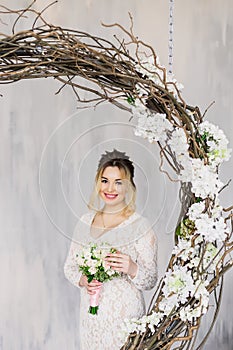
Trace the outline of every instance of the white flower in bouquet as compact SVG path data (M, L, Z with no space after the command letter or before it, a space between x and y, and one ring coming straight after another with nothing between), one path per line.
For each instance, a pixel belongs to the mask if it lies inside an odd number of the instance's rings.
M107 281L115 277L119 277L120 275L119 273L111 269L111 267L107 265L104 259L108 254L108 253L112 253L116 252L116 249L109 247L104 244L99 246L96 244L92 244L87 248L83 249L81 253L77 255L77 263L81 272L88 277L88 281L90 282L94 279L99 280L97 281L103 282Z
M120 277L122 275L115 271L109 266L107 266L104 259L109 253L113 253L117 250L105 244L100 246L96 244L91 244L86 248L84 248L82 252L77 255L77 262L79 269L83 275L87 276L88 282L89 284L92 280L96 280L100 282L105 282L110 280L116 277ZM89 312L94 315L97 314L98 306L98 298L100 290L99 288L94 295L91 295L90 307Z

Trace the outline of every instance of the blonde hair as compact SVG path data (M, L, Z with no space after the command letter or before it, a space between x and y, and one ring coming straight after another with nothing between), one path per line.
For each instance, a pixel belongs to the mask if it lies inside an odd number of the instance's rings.
M95 178L95 183L93 191L92 191L88 205L88 209L98 211L100 210L100 199L99 194L101 186L101 180L103 173L106 168L110 166L112 167L117 166L120 171L122 175L123 179L128 179L127 194L128 198L128 202L122 211L122 215L126 216L127 217L131 215L136 209L136 188L131 171L129 169L125 163L123 159L114 159L107 162L98 168ZM98 201L97 206L96 204L96 200Z

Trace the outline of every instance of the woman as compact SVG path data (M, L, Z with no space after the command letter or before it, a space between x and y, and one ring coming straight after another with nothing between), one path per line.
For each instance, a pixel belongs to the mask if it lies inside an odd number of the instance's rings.
M155 235L147 219L135 211L136 187L134 181L134 167L128 156L121 152L114 150L101 156L95 180L95 187L88 208L92 210L83 215L76 226L74 234L75 241L72 242L64 267L65 275L69 281L81 290L80 315L80 327L81 349L104 350L119 350L125 342L121 330L124 319L142 316L145 312L145 305L142 290L150 289L155 286L157 278L157 248ZM101 287L98 314L94 315L88 314L90 296L100 287L101 283L97 281L88 282L86 277L79 272L76 257L85 245L91 242L107 242L118 251L106 258L106 263L114 270L121 273L121 277L103 283ZM93 210L96 197L103 200L104 204L101 210Z

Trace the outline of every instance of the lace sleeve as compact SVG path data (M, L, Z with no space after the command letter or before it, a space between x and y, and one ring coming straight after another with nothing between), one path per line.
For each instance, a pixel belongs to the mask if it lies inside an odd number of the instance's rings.
M64 265L64 273L66 278L75 286L79 288L81 288L79 284L79 281L82 274L83 273L79 271L79 267L78 267L76 254L79 252L81 247L76 243L74 242L72 242Z
M156 237L154 232L151 228L146 234L135 242L135 247L137 255L136 262L138 266L137 273L135 277L130 279L135 285L138 289L143 290L147 290L152 289L155 285L157 281L157 242Z

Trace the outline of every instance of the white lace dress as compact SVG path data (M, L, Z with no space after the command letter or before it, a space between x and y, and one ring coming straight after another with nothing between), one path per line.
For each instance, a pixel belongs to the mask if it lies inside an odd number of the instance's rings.
M145 312L145 304L142 292L144 290L153 288L157 280L157 249L156 238L149 222L146 218L135 212L127 219L119 225L107 231L100 238L93 238L90 233L90 229L95 213L90 211L82 216L75 228L74 235L64 267L64 272L67 279L81 291L80 306L80 338L81 350L119 350L125 342L121 329L124 318L141 317ZM101 288L99 303L98 315L92 315L88 313L90 296L84 287L80 288L78 284L81 276L76 260L76 256L82 249L84 245L92 242L107 242L122 252L131 256L132 260L136 262L138 266L137 274L132 280L127 274L104 283Z

